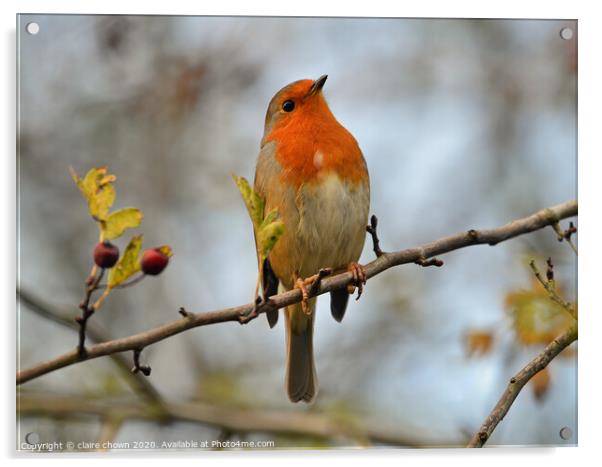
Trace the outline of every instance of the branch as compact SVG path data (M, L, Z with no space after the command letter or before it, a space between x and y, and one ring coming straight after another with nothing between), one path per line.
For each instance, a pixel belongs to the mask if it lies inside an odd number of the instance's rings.
M494 408L478 431L470 441L467 447L472 448L482 447L489 438L496 427L506 414L523 387L527 384L532 377L547 366L559 353L577 339L577 326L575 323L571 328L548 344L544 350L532 360L512 378L510 380L509 384Z
M74 320L71 314L64 312L58 310L30 292L22 289L17 289L17 296L20 301L27 306L28 309L49 320L79 332L80 327L78 323ZM110 356L124 375L127 382L136 393L144 395L148 400L157 404L161 404L162 400L161 395L147 378L140 373L134 375L131 371L131 364L124 353L115 353ZM89 322L86 331L88 339L96 343L107 341L110 339L103 329L97 323Z
M96 344L88 348L86 358L80 359L76 350L18 372L15 383L20 384L61 368L86 360L125 351L143 348L192 328L218 323L249 321L247 317L253 312L258 315L269 310L278 309L302 301L302 293L298 288L271 297L266 301L256 306L252 303L236 307L201 313L186 312L183 318L132 336ZM482 230L472 230L432 242L419 247L393 252L386 252L364 267L367 280L392 267L423 260L468 246L483 244L493 245L520 235L532 232L553 224L564 218L576 216L578 211L577 201L569 201L554 207L544 209L524 218L516 220L498 228ZM322 280L315 296L345 287L354 281L352 272L345 272Z
M105 421L133 419L155 422L183 421L197 423L217 428L230 433L265 433L317 437L321 439L340 441L353 440L356 444L363 445L375 443L409 447L424 446L428 443L414 433L401 433L388 431L379 424L371 425L355 424L346 419L340 421L333 417L321 414L280 410L251 409L235 408L199 402L167 402L161 411L139 401L106 401L73 395L63 396L31 393L24 391L19 394L17 405L20 416L44 416L62 419L68 417L96 416ZM445 445L449 446L458 444L439 440L428 444Z

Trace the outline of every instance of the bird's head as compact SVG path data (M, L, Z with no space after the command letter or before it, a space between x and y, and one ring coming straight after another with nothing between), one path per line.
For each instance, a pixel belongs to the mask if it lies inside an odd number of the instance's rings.
M272 131L290 125L303 125L307 122L316 121L316 117L321 118L334 118L330 111L322 93L322 89L327 79L327 75L324 75L315 80L307 79L296 81L284 87L276 93L271 100L266 113L264 133L264 138L268 136Z

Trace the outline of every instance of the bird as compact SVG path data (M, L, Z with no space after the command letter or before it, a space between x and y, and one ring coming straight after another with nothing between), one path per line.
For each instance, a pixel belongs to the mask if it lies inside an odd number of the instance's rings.
M265 213L275 208L284 224L284 232L260 267L264 300L276 294L279 289L286 291L298 288L302 290L303 302L285 307L285 316L287 356L285 386L290 401L311 403L315 399L318 389L313 350L313 339L316 304L316 297L308 297L309 291L324 276L319 272L335 273L350 271L354 278L350 287L330 292L330 307L332 316L339 322L344 318L349 296L357 288L359 299L366 281L365 269L358 262L364 245L370 205L370 183L367 165L356 139L333 115L323 94L323 88L328 76L324 75L315 80L303 79L287 84L274 95L268 105L255 173L254 189L265 202ZM278 310L270 310L266 312L269 326L274 328L278 319Z

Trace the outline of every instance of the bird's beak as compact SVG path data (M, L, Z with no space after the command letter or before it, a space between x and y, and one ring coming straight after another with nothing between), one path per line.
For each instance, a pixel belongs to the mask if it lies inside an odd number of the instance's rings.
M313 84L309 91L308 96L311 96L317 94L323 87L326 81L328 76L327 75L323 75L317 79Z

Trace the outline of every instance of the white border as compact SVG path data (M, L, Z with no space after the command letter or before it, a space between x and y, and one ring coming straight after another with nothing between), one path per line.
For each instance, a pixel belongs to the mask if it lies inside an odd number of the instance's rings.
M292 4L282 1L230 1L208 2L173 0L162 2L126 2L122 0L84 1L23 1L17 2L4 1L0 4L4 44L1 79L4 94L1 131L6 143L2 160L2 204L6 227L2 229L3 265L0 280L4 301L4 354L9 364L2 375L6 379L2 385L5 418L0 438L4 443L2 451L10 463L14 462L14 368L15 330L14 306L15 184L14 140L15 130L15 13L51 13L177 14L323 16L393 16L523 18L575 18L579 20L579 193L580 197L579 238L580 251L579 278L581 320L579 351L579 448L539 449L498 449L469 452L461 450L304 452L242 453L203 453L196 456L178 456L194 462L227 463L242 461L249 465L305 465L309 462L340 462L362 464L372 460L385 464L435 462L462 466L468 464L506 465L516 461L543 462L547 465L585 464L590 458L601 458L597 451L599 427L600 369L595 344L602 330L599 317L602 311L594 286L601 267L596 261L594 241L600 234L598 213L602 212L596 197L595 187L599 185L601 100L599 89L602 82L598 45L602 43L600 19L594 8L595 2L559 1L534 2L509 0L494 2L459 0L450 1L392 2L377 0L327 4L323 1L309 0ZM103 456L93 455L61 456L53 455L25 460L61 464L68 461L97 463ZM128 462L160 465L175 454L152 453L152 456L128 457ZM114 459L119 454L110 454L109 458Z

